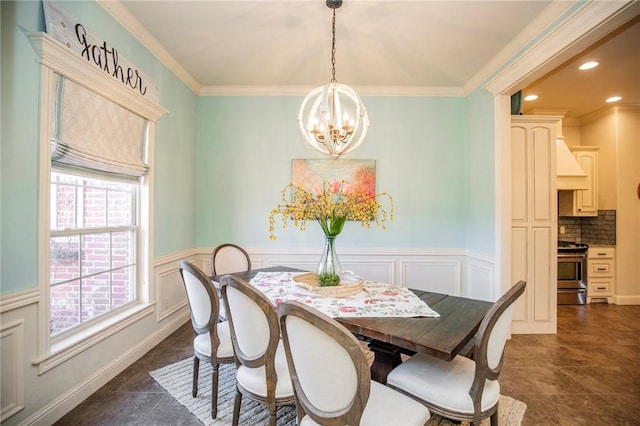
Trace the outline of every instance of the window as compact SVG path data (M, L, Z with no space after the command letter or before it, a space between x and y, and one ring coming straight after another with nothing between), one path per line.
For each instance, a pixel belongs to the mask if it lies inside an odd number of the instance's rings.
M50 331L52 338L136 301L138 277L136 246L138 231L137 214L139 183L134 178L130 181L104 177L95 177L52 169L51 178L50 227Z

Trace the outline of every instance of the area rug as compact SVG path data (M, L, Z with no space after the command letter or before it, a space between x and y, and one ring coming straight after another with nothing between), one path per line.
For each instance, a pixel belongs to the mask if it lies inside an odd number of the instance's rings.
M231 425L233 412L233 402L235 394L235 366L231 364L224 364L220 366L218 409L218 415L216 419L211 419L211 366L205 362L200 364L198 395L194 398L191 393L193 360L190 358L150 372L150 376L154 379L181 404L184 406L204 424L208 426L216 426ZM499 405L499 425L520 425L526 408L525 403L501 394ZM263 405L245 398L243 398L240 420L240 425L266 425L268 418L267 412ZM291 406L277 408L277 425L282 426L295 426L295 408ZM430 426L442 426L469 425L465 422L459 423L432 414ZM481 426L490 425L489 419L485 419Z

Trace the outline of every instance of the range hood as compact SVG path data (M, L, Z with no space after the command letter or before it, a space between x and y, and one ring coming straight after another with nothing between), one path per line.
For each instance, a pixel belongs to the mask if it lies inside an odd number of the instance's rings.
M562 121L561 119L556 128L557 172L557 190L579 190L588 189L587 183L587 176L582 169L574 156L569 149L564 140L563 133Z
M556 138L557 152L557 190L578 190L587 189L587 176L582 169L562 138Z

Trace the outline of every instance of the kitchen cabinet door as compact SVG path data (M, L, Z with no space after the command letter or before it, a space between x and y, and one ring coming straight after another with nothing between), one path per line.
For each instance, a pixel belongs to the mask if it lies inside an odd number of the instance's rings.
M598 155L597 148L587 150L583 148L579 150L574 150L574 155L582 169L587 175L588 189L575 191L575 216L598 216Z
M583 190L564 191L560 191L559 196L559 216L594 217L598 216L598 153L599 147L582 146L580 147L572 147L571 150L579 165L587 176L587 182L588 188Z

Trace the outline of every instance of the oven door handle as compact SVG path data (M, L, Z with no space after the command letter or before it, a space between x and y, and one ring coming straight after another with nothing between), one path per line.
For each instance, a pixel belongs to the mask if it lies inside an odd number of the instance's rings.
M560 255L560 254L557 256L558 262L580 262L585 261L586 256L582 255Z

